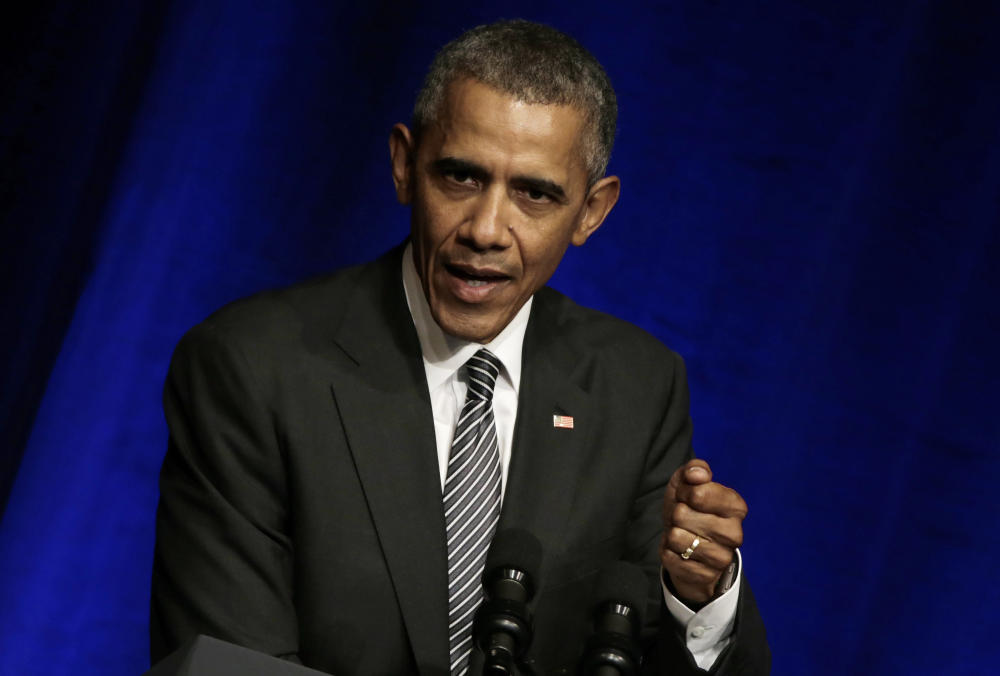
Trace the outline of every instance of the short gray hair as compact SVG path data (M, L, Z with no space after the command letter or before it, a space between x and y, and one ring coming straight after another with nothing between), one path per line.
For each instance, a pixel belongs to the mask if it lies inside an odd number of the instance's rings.
M526 103L571 105L584 113L586 130L581 141L590 186L605 175L614 139L617 114L617 102L610 80L599 62L573 38L551 27L523 20L509 20L475 27L445 45L434 58L417 98L413 115L414 132L418 137L424 127L435 120L448 88L455 81L470 78L510 95Z

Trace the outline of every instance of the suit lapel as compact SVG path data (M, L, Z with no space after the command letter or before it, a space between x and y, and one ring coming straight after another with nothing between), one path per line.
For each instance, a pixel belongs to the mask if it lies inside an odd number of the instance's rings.
M334 340L353 363L331 387L380 541L420 673L448 673L447 556L444 519L431 408L417 335L407 309L400 276L401 248L364 273L372 277L359 284ZM554 299L544 290L537 294L524 342L522 377L510 468L499 528L524 528L549 546L559 543L572 507L577 478L584 469L584 441L597 420L591 396L576 382L580 364L575 353L562 348L553 312ZM573 416L573 430L553 427L553 414Z
M551 551L552 545L562 542L566 523L571 511L578 474L584 471L584 442L597 420L591 396L576 383L573 373L581 366L576 356L564 347L557 333L551 300L545 289L536 295L524 344L522 375L514 440L500 528L523 528L536 535ZM555 428L552 415L572 416L573 429ZM555 553L547 550L546 556Z
M357 367L332 385L333 393L393 583L420 673L444 673L448 666L446 549L444 520L432 414L418 340L407 309L400 276L400 250L377 263L371 284L360 283L335 340Z

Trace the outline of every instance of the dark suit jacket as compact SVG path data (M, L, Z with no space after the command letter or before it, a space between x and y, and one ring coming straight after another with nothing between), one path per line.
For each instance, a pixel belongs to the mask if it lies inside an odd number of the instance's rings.
M378 261L282 291L265 293L226 307L186 334L175 352L163 397L171 437L162 470L151 610L152 657L155 662L193 634L205 633L337 674L446 674L448 661L445 528L431 410L419 345L402 291L400 247ZM524 343L522 380L509 474L499 528L522 527L538 536L545 553L535 605L535 637L529 657L542 674L573 668L587 633L591 583L603 564L622 558L640 562L650 573L647 668L678 674L697 672L670 617L661 622L662 602L657 581L662 492L673 470L691 456L687 390L682 360L655 339L629 324L578 306L553 290L537 292ZM733 643L712 671L730 674L765 673L769 659L763 627L745 583ZM572 415L575 429L554 429L552 414Z

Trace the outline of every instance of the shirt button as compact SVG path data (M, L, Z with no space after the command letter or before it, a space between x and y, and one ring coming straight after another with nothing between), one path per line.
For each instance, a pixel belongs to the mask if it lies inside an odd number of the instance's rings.
M691 636L694 638L701 638L704 634L706 630L704 626L696 626L691 632Z

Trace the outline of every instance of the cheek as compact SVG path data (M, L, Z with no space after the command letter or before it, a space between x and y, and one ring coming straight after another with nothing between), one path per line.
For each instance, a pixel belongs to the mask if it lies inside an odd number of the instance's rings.
M423 205L420 218L419 231L414 233L432 250L438 249L442 244L451 239L461 221L462 215L454 205L432 201Z
M519 238L524 268L532 278L542 278L546 281L556 269L569 243L569 232L565 229L558 229L554 231L531 232Z

